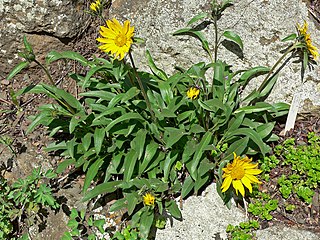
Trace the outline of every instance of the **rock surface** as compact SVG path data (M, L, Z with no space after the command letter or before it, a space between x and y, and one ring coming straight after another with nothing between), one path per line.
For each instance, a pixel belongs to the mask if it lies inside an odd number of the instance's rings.
M215 184L211 184L202 194L202 196L192 196L185 200L183 204L183 208L182 212L183 220L182 222L173 219L172 227L169 225L163 230L158 230L157 233L156 240L204 240L213 239L217 240L224 239L228 239L225 231L228 224L237 225L241 222L247 221L245 214L233 204L230 210L225 206L216 191ZM274 239L281 240L315 240L320 239L320 235L307 231L294 228L290 228L281 225L279 226L273 226L262 230L258 230L256 234L258 240L270 240Z
M234 5L226 10L219 23L220 33L226 29L232 30L241 36L244 43L244 55L242 59L222 47L219 53L219 58L234 66L232 70L245 69L259 65L271 67L281 56L280 51L286 48L288 44L280 42L284 37L296 31L296 23L302 24L304 19L309 22L309 31L312 36L313 42L319 49L320 37L319 31L315 28L314 23L308 18L308 9L306 3L301 0L267 0L263 1L247 0L235 0ZM134 54L140 68L144 68L146 60L144 59L145 49L150 49L156 63L167 72L172 73L175 65L187 67L194 63L208 60L198 41L184 36L172 36L173 32L181 28L186 27L186 23L199 12L210 11L210 1L180 0L143 0L139 1L123 0L115 0L111 9L111 17L116 17L122 19L130 19L136 30L136 35L146 39L146 46L139 47ZM301 77L301 62L295 64L293 58L282 70L277 83L271 95L268 100L272 102L281 101L291 102L294 94L299 94L302 99L308 98L316 104L320 105L320 68L318 64L312 71L307 70L303 83ZM213 44L213 33L211 25L208 30L204 30L209 42ZM259 80L251 83L250 89L257 88Z
M4 79L6 75L18 61L17 51L23 48L22 41L22 35L27 34L28 39L31 38L30 42L36 49L35 53L41 56L47 53L51 50L67 50L66 44L71 40L78 36L87 28L89 16L83 11L85 7L83 1L63 0L44 1L26 0L0 0L0 61L0 78Z

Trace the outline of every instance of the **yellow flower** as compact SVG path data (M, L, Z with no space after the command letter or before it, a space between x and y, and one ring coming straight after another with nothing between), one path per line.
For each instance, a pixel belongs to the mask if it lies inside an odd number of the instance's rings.
M187 97L193 100L196 100L194 99L198 98L199 94L200 94L200 90L199 89L195 87L191 87L187 92Z
M99 45L99 49L112 54L121 61L124 58L125 54L129 52L132 42L133 44L134 27L130 27L130 21L126 20L122 26L119 22L119 21L114 18L111 20L107 20L106 25L107 23L107 27L101 26L100 29L101 38L97 38L96 40L104 44L100 46Z
M244 198L245 192L244 186L249 189L249 192L252 193L252 188L251 183L256 183L261 184L261 183L257 178L257 177L253 175L259 175L262 171L259 169L257 169L258 164L254 164L250 163L252 161L252 157L250 160L246 155L246 157L241 159L239 155L238 157L234 152L234 159L232 163L228 163L226 168L221 169L225 172L224 173L223 176L224 180L221 187L222 191L223 192L227 191L232 183L233 188L236 190L236 194L238 194L238 190Z
M298 23L298 30L300 35L303 36L303 41L305 42L306 46L306 47L308 51L313 57L316 60L319 55L318 49L313 44L312 46L312 42L311 37L309 33L307 33L308 29L308 24L305 20L304 23L305 24L301 27Z
M100 0L96 0L96 1L90 4L90 9L94 12L98 12L100 10L101 6L101 4Z
M143 197L143 201L145 205L153 206L154 205L155 197L150 193L146 193Z

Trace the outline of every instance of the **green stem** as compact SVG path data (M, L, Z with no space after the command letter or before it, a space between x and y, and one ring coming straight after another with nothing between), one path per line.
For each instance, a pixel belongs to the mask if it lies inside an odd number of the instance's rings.
M55 84L48 70L39 62L35 59L34 62L36 63L43 69L51 83L51 84L55 86Z
M215 14L212 18L212 19L214 23L215 40L214 47L214 58L213 60L211 56L211 60L214 66L215 62L216 64L217 59L218 49L219 41L218 34L217 17ZM213 94L214 86L214 80L213 78L211 89L211 93Z
M129 51L129 56L134 72L136 76L136 79L138 83L143 96L145 100L149 111L151 115L153 121L157 121L156 120L153 110L152 110L150 102L148 97L144 88L141 80L137 72L132 55L130 49Z
M278 60L273 66L270 70L269 72L258 89L258 92L262 91L262 90L265 86L267 83L269 79L269 78L276 68L282 61L292 50L296 48L296 45L300 42L297 42L291 46Z
M214 22L215 38L214 54L214 64L217 60L218 48L219 41L218 40L218 31L217 20L217 16L214 16Z

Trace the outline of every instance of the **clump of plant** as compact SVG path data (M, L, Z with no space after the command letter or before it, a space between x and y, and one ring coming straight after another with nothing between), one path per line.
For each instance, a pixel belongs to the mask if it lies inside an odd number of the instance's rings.
M312 204L314 195L318 188L320 180L319 170L320 152L320 137L313 132L308 132L307 143L302 145L297 145L294 138L289 138L273 148L273 155L264 158L259 161L262 170L264 170L262 177L268 181L270 181L269 173L275 168L281 174L277 177L273 177L272 181L279 186L277 190L285 200L283 207L287 213L293 213L297 208L296 203L299 198L301 203ZM250 200L253 201L249 204L248 211L261 219L272 220L272 211L276 210L278 206L278 200L274 199L271 199L269 194L257 192L259 193ZM294 199L295 204L291 204Z
M44 69L52 85L43 83L25 88L18 92L16 96L27 93L44 93L56 102L40 106L38 115L34 116L28 130L30 132L40 125L46 126L49 135L56 139L47 147L47 151L60 153L66 159L58 166L58 173L71 165L83 170L85 177L83 188L84 201L89 201L106 194L119 191L119 199L111 206L112 210L126 209L133 229L139 229L139 237L148 238L151 228L164 226L167 215L181 220L181 213L176 201L176 197L184 198L193 193L197 193L216 178L218 191L226 204L230 204L233 189L245 196L245 187L251 192L253 183L260 183L256 176L261 172L249 157L243 155L266 154L271 150L267 143L278 139L272 132L277 117L287 114L289 104L279 103L271 104L264 102L277 80L280 62L290 53L304 52L307 57L302 60L307 64L311 53L303 33L287 38L295 41L272 68L258 66L248 69L234 71L233 66L218 58L218 50L223 39L234 42L242 51L243 43L239 35L229 30L218 33L218 23L224 11L233 2L212 0L210 13L202 13L192 18L188 23L188 27L176 31L173 35L189 35L199 40L210 61L195 64L186 69L177 66L178 71L170 76L156 65L149 51L145 52L151 72L140 72L135 66L132 46L141 41L134 36L134 28L128 19L122 24L116 19L106 20L106 26L100 26L99 48L110 55L106 58L94 58L89 61L78 53L51 51L46 58L46 65L62 59L76 60L88 70L85 76L72 71L69 75L76 82L80 91L79 98L54 85L48 69ZM23 63L18 65L9 75L9 79L27 66L29 62L38 62L28 41L24 39L26 50ZM201 20L209 20L213 29L215 41L212 47L202 32L195 25ZM255 77L266 74L261 86L245 96L240 94ZM101 17L103 4L96 1L90 10ZM208 76L209 68L214 73Z
M286 140L282 145L281 151L277 153L277 156L282 159L282 165L289 166L292 171L289 176L282 175L278 180L279 189L283 197L287 198L294 193L305 202L309 204L311 203L314 192L318 187L320 182L319 164L320 158L319 156L320 152L320 137L313 132L308 133L308 144L306 145L296 146L292 140L293 139Z
M228 239L233 240L252 240L256 239L256 236L255 231L259 229L260 227L260 225L258 221L254 220L250 220L246 222L241 222L239 225L235 226L234 226L230 224L227 227L226 231L228 235Z
M106 228L105 229L106 219L101 218L99 219L95 219L90 213L88 214L85 209L78 211L75 209L71 209L71 211L67 225L70 229L67 233L66 231L60 240L71 240L75 238L76 237L82 239L84 238L89 240L102 239L106 239L109 234Z
M29 234L28 229L33 225L37 223L42 223L45 216L43 210L46 208L58 209L59 205L56 200L52 195L52 189L44 182L57 176L51 169L46 172L44 173L38 168L33 170L32 174L24 179L20 178L11 184L8 183L6 179L1 176L0 179L0 201L1 205L0 210L0 239L28 239Z
M269 194L261 192L257 192L256 196L250 200L252 201L248 206L248 212L249 212L263 220L270 220L274 217L269 213L276 210L278 206L278 200L274 199L271 198Z

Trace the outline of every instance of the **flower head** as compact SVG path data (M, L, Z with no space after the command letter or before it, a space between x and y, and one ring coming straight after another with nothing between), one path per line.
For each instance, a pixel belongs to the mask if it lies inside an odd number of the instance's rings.
M101 4L100 0L96 0L96 1L91 3L90 5L90 9L94 12L98 12L101 8L102 5Z
M197 97L198 99L198 97L200 93L200 89L195 87L190 87L188 91L187 92L187 97L193 100L195 100Z
M313 57L316 60L319 55L318 48L313 45L312 44L311 36L310 35L307 31L308 31L308 24L305 20L303 26L300 26L298 23L297 29L298 27L299 35L302 36L303 36L303 40L306 45L306 47L308 51Z
M146 193L143 197L143 201L145 205L152 206L154 205L155 197L150 193Z
M112 54L117 58L120 60L122 60L127 52L129 52L132 42L133 44L134 27L130 27L130 21L126 20L122 26L119 22L119 21L114 18L112 20L108 20L106 21L107 27L101 26L100 29L101 38L97 38L96 40L104 44L98 47L100 49L106 52L110 52Z
M227 191L232 183L233 188L236 190L236 194L238 194L238 190L244 198L245 192L244 186L249 189L249 192L252 193L252 188L251 183L256 183L261 184L261 183L257 178L257 177L253 175L259 175L262 171L259 169L257 169L258 164L254 164L250 163L252 161L252 157L250 160L247 156L241 159L239 155L238 157L234 152L234 159L232 163L228 163L226 168L221 169L225 172L224 173L223 176L224 180L221 187L222 191L223 192Z

